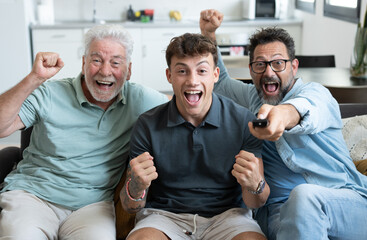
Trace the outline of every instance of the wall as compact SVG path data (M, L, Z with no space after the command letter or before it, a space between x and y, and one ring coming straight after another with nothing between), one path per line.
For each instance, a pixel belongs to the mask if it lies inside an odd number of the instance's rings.
M55 20L70 21L80 20L89 21L93 18L93 3L96 2L96 15L98 19L113 21L117 21L126 20L126 14L130 4L134 11L146 9L154 9L154 18L161 20L169 20L168 14L170 10L177 10L181 12L183 19L198 19L201 10L211 8L218 9L225 14L226 19L239 19L241 16L241 8L242 0L227 0L223 1L201 0L174 0L176 1L168 0L123 0L125 1L117 0L54 0L55 14Z
M337 67L349 67L352 51L354 44L354 39L357 27L357 24L339 20L323 16L323 0L316 0L316 11L314 15L303 11L295 10L295 16L304 20L303 28L302 51L300 54L308 55L327 54L335 54L336 64ZM363 19L366 10L367 0L362 0L361 19Z
M28 25L32 18L31 11L27 11L32 8L32 3L28 0L0 0L0 14L2 21L0 21L0 28L1 36L0 41L1 51L0 66L1 70L0 89L0 94L12 87L28 74L31 69L31 55L29 29Z

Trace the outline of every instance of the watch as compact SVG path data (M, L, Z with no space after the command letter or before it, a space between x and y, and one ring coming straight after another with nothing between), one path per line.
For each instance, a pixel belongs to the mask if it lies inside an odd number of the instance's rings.
M248 191L253 194L261 194L263 192L265 185L265 180L263 179L259 182L258 186L255 191L249 190Z

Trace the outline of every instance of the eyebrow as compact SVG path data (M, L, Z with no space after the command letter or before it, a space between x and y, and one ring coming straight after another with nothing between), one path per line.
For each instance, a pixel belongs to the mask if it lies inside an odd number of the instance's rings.
M102 55L97 52L93 52L89 55L94 56L102 57ZM119 58L123 60L125 59L123 56L119 55L115 55L111 57L114 58Z
M210 65L208 61L206 60L204 60L196 64L196 66L203 65L201 64L208 63L206 64ZM183 66L187 66L187 64L180 62L179 62L175 64L175 67L180 65Z
M271 58L279 57L283 57L284 59L284 57L281 53L277 53L273 55L272 54ZM262 59L266 59L262 56L258 56L258 57L253 60L256 61L266 61Z

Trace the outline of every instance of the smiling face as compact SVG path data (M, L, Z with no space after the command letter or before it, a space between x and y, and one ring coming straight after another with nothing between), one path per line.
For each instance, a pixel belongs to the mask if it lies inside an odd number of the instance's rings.
M286 67L284 71L278 72L274 72L269 65L267 67L264 73L257 74L252 71L250 66L250 72L255 86L262 101L267 104L276 105L283 99L286 94L292 87L295 82L295 78L294 77L297 71L298 67L298 61L296 58L295 60L286 62ZM289 59L289 58L286 46L282 42L277 41L273 42L259 45L255 48L253 61L269 61L279 59Z
M101 40L95 40L91 42L87 56L83 56L83 61L82 74L86 77L82 83L83 91L88 101L97 105L104 109L106 109L112 104L122 88L125 81L130 79L131 71L131 63L127 63L125 48L119 43L113 39L109 38Z
M206 116L212 104L212 94L214 86L214 83L218 81L219 73L219 68L215 66L212 54L208 54L205 56L198 55L193 57L190 56L182 58L172 57L170 66L166 71L167 79L172 85L174 93L176 97L176 103L178 110L185 120L191 122L194 126L198 126Z

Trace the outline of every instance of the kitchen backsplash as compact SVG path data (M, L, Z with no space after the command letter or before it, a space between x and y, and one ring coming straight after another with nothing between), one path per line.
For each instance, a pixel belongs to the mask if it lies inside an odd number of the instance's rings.
M127 19L127 11L130 4L135 12L136 11L147 9L154 9L154 19L159 20L169 20L169 10L176 10L180 11L183 20L199 19L200 10L212 8L220 10L225 16L225 20L236 20L241 19L242 0L223 0L219 1L207 0L149 0L151 1L145 0L54 0L54 11L55 21L89 21L93 19L94 2L96 7L96 18L100 20L113 21L123 21Z

